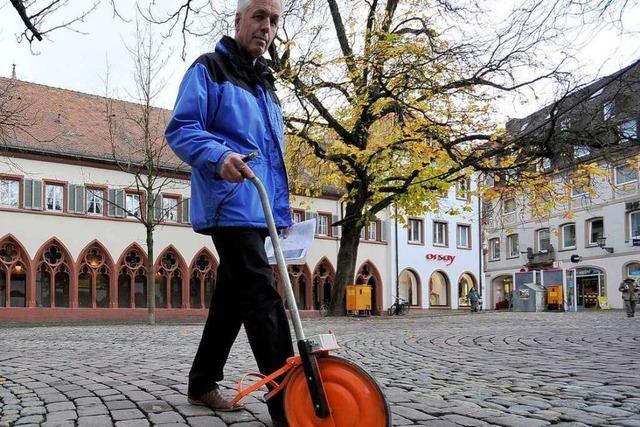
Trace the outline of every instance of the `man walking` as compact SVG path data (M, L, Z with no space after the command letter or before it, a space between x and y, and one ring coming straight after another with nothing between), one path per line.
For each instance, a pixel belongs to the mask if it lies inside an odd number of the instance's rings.
M188 397L192 404L204 405L218 411L238 409L220 392L217 383L223 379L223 369L240 327L244 326L260 372L268 374L283 366L293 350L289 326L282 300L275 289L273 275L264 250L264 241L268 232L258 193L252 183L244 180L255 175L264 183L272 205L276 226L283 230L291 225L288 184L283 160L284 126L280 105L274 93L274 79L263 57L274 38L282 10L281 0L238 0L235 22L235 38L223 37L217 45L214 52L203 55L186 72L180 87L172 118L166 131L166 138L177 155L192 167L191 189L191 221L195 232L211 235L220 259L215 290L201 340L189 376ZM281 394L267 402L274 425L285 425ZM242 158L255 151L260 155L245 164Z
M639 298L640 289L633 278L627 277L622 282L619 287L619 291L621 291L625 309L626 311L627 317L634 317L636 305Z
M468 293L467 297L468 297L471 307L471 312L478 312L479 310L479 303L480 297L474 285L472 287Z

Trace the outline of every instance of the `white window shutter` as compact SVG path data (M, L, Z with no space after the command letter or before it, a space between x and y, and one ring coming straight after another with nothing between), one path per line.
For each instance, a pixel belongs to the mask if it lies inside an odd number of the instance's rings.
M380 240L385 242L388 241L388 230L390 223L390 221L389 220L385 220L381 222L381 233Z
M115 216L120 217L126 217L126 195L124 190L120 189L115 189Z
M154 219L160 221L164 219L163 216L163 199L161 194L157 194L155 198L154 205Z
M23 203L23 207L26 209L33 209L33 180L29 179L24 179Z
M80 185L76 185L78 186L75 186L75 197L76 213L78 213L82 214L85 212L84 199L84 193L85 191L84 186Z
M67 211L70 213L75 213L76 211L76 199L75 194L76 190L76 186L72 184L69 184L67 188Z
M341 226L332 226L332 236L336 237L340 237L341 235ZM335 223L339 220L339 217L337 215L333 215L332 220L332 224Z
M33 180L32 185L33 183L32 198L32 209L43 210L43 185L42 181L38 180Z
M185 223L190 223L190 198L184 198L182 204L182 222Z
M108 189L108 198L107 196L108 203L108 207L107 212L108 216L115 217L116 215L116 190L114 189Z

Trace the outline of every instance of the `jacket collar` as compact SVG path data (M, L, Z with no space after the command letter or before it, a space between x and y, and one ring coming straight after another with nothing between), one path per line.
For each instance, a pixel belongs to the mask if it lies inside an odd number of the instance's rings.
M265 58L261 56L253 63L251 59L242 54L235 40L228 36L223 36L216 46L216 51L228 57L234 72L243 80L253 86L261 83L270 89L275 90L274 84L275 79L269 66Z

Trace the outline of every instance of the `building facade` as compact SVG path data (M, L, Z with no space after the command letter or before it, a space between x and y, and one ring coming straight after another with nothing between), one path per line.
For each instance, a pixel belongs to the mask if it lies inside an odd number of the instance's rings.
M505 195L483 209L485 232L485 279L490 290L488 301L490 308L510 308L515 285L524 281L537 283L544 286L559 285L563 287L564 308L571 310L604 307L622 308L622 302L618 287L622 279L630 276L640 278L640 208L638 120L640 116L640 67L637 63L610 76L603 78L568 96L563 101L547 107L523 119L511 120L506 127L512 137L533 138L546 147L548 154L537 167L542 168L557 190L558 198L551 201L552 209L542 217L533 213L531 200L525 195L513 196ZM489 186L499 186L500 182L490 178Z
M389 270L399 272L398 281L399 297L409 302L414 309L462 309L469 308L468 293L473 285L484 296L481 272L481 237L479 231L479 199L473 195L470 181L461 181L450 189L446 196L441 199L439 211L419 217L408 217L405 224L391 223L389 235L390 247L394 251L396 232L398 248L397 268L395 264L396 256L390 257L391 263ZM393 283L390 287L392 301L395 300L396 290Z
M11 91L24 107L23 115L34 120L3 143L0 153L0 320L77 319L144 319L147 305L146 238L145 228L137 219L146 204L146 194L138 188L132 175L123 171L114 161L105 112L105 101L113 102L115 114L135 110L136 105L76 92L8 79L0 79L0 84L11 85ZM193 232L189 222L190 193L188 169L169 153L161 174L167 179L154 208L161 221L154 234L155 293L158 318L205 316L214 291L218 257L210 238ZM313 314L328 300L335 275L340 230L331 224L340 218L341 207L337 197L329 195L316 198L292 196L293 218L297 221L317 217L316 238L303 266L288 266L299 308ZM389 293L388 249L382 220L371 224L360 245L355 281L373 286L373 314L381 313L391 303ZM160 116L168 117L169 111L160 111Z

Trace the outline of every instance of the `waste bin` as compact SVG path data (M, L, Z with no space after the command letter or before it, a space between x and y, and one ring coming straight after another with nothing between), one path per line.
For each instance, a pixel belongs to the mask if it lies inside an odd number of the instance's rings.
M516 284L512 298L513 312L534 312L546 310L547 303L546 296L546 289L543 287L533 283L524 283L520 284Z
M348 285L346 288L346 303L347 315L368 316L371 314L371 287L367 285Z
M547 305L549 310L553 310L564 311L563 289L561 285L546 285L547 295Z

